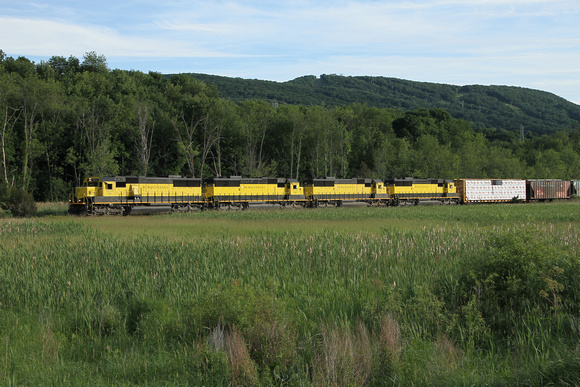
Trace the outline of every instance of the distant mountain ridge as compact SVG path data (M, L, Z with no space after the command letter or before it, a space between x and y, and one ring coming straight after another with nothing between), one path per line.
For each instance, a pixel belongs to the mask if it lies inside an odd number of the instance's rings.
M475 129L491 128L512 131L519 131L523 125L526 132L541 134L567 129L580 122L580 106L548 92L513 86L488 86L476 85L460 86L423 82L419 82L387 77L324 75L317 77L312 75L300 77L286 82L279 82L236 78L194 73L190 76L217 87L220 97L236 101L255 99L289 104L338 106L359 103L381 108L397 108L405 110L412 110L422 108L443 108L456 117L470 122Z

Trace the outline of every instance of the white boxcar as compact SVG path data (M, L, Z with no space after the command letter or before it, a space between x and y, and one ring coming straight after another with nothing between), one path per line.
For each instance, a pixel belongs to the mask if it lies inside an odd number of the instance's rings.
M510 201L515 198L526 201L526 181L518 179L456 179L455 184L461 201L465 203L486 202L503 202Z

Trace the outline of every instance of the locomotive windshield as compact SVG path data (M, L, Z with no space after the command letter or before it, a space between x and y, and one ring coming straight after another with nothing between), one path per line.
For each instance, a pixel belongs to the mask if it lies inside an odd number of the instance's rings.
M87 187L100 187L100 180L96 179L89 179L85 180L85 185Z

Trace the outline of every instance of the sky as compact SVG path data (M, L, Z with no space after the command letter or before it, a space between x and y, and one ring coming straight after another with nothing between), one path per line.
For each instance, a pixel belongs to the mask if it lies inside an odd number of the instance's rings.
M50 1L0 0L0 50L15 58L23 56L38 63L53 56L74 56L82 60L85 53L93 51L105 56L110 69L149 71L164 73L200 73L284 82L305 75L338 74L346 76L366 75L392 77L416 81L463 85L477 84L517 86L548 91L580 105L580 0L574 0L334 0L299 0L295 1L237 0L155 0L54 0Z

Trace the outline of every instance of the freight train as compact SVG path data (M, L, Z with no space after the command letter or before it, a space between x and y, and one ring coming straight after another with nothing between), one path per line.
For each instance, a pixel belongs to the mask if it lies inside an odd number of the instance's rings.
M339 207L348 202L361 202L371 206L415 205L426 201L443 204L459 204L522 201L539 201L569 198L580 193L580 180L467 179L417 179L411 178L382 180L366 178L341 179L332 177L307 179L301 184L298 180L283 178L244 178L237 176L202 179L177 176L158 177L115 176L111 177L92 177L85 179L82 186L76 187L70 199L69 213L95 215L127 215L135 208L163 207L176 212L187 212L206 209L246 209L252 204L275 204L284 207Z

